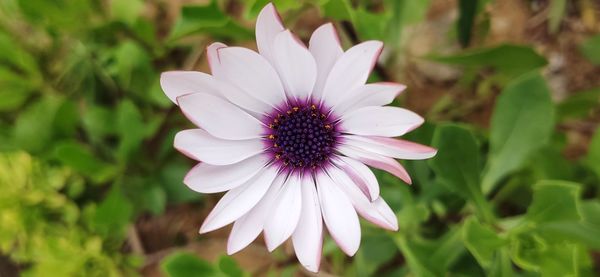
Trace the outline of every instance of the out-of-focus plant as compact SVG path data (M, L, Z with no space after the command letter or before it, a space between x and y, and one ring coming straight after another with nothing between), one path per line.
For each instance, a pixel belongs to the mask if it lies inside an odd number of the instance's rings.
M23 276L42 276L48 274L64 276L117 276L134 274L139 262L137 258L121 254L119 245L107 245L104 237L100 236L90 227L93 221L69 198L81 193L83 180L66 168L47 165L23 152L13 152L0 155L0 226L0 250L4 253L10 253L10 258L24 266Z

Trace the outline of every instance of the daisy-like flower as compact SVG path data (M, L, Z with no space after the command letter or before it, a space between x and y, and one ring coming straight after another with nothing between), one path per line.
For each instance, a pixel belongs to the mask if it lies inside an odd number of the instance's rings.
M436 149L392 137L401 136L422 124L424 118L406 109L387 106L406 86L394 83L365 83L382 50L382 41L365 41L344 52L331 22L318 28L311 36L308 48L283 25L273 5L268 3L259 14L256 24L256 38L259 53L242 47L230 47L221 43L214 43L206 48L212 75L199 72L166 72L161 75L161 85L165 93L198 128L178 132L173 146L185 155L200 162L184 177L184 182L190 189L202 193L226 192L203 223L199 233L206 233L233 223L226 252L233 254L246 247L263 232L269 252L291 237L298 261L310 271L318 271L321 257L324 228L346 254L353 256L359 248L361 231L357 214L384 229L398 230L396 215L380 196L378 180L368 166L384 170L409 183L410 177L397 159L417 160L430 158L436 154Z

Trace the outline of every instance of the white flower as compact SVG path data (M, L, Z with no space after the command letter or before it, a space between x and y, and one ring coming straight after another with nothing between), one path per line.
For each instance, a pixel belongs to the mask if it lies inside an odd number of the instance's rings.
M229 239L227 253L239 252L263 232L267 247L271 251L291 237L298 260L310 271L318 271L322 251L323 221L331 236L345 253L351 256L359 249L361 234L357 213L372 223L389 230L398 230L396 215L379 195L379 184L369 166L387 171L408 183L410 178L405 169L395 159L426 159L435 155L436 149L391 137L401 136L422 124L424 119L407 109L387 106L406 86L393 83L365 84L383 46L380 41L366 41L343 52L333 24L324 24L312 34L308 48L288 30L284 29L273 4L268 4L259 14L256 25L256 37L259 53L240 47L229 47L221 43L214 43L206 48L212 76L201 72L166 72L161 75L161 84L165 93L199 129L183 130L176 135L174 145L184 155L201 162L185 176L184 183L192 190L203 193L227 192L208 216L199 232L204 233L234 223Z

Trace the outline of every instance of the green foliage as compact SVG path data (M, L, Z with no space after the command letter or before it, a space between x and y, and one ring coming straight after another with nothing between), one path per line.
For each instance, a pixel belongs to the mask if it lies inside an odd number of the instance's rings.
M211 277L237 277L248 276L240 268L238 264L231 258L227 256L222 256L219 260L218 265L214 265L200 258L193 254L185 252L177 252L167 257L162 261L161 266L162 269L165 274L170 277L204 276Z
M232 1L192 1L180 7L171 1L122 0L96 1L0 0L0 223L0 255L9 259L23 276L135 276L153 266L153 257L143 263L135 244L136 231L158 232L140 235L150 258L169 251L156 270L166 276L297 276L302 268L286 249L267 256L274 264L260 272L250 272L236 262L238 256L212 255L215 260L204 260L198 255L173 249L196 249L185 224L194 224L209 206L202 203L205 196L190 191L181 181L194 163L174 152L173 139L177 131L192 127L159 88L160 71L207 68L203 48L215 41L244 46L253 45L255 18L268 0ZM540 74L548 62L542 47L492 42L484 36L489 25L490 0L454 1L458 17L446 38L449 49L469 46L442 56L432 53L424 58L464 71L461 77L432 87L444 86L440 101L435 93L421 93L420 86L411 86L407 103L400 97L395 103L419 109L428 122L403 138L438 148L438 155L429 161L402 161L414 181L410 187L387 173L376 171L382 195L399 219L399 232L384 231L365 222L360 251L352 258L346 258L329 236L325 236L321 270L330 275L349 276L593 276L599 266L590 253L600 251L600 194L600 128L592 131L600 102L600 90L590 86L569 94L558 104L552 101L553 74ZM301 0L273 0L286 25L307 42L311 30L325 21L334 21L344 46L370 39L384 40L386 48L377 72L387 72L391 81L422 80L411 67L415 60L403 52L409 29L420 31L418 24L437 16L429 7L434 1ZM561 24L567 7L564 0L552 0L548 12L549 35L562 36ZM595 65L600 64L600 36L595 35L578 45L581 55ZM448 111L422 113L433 102L435 108L444 104ZM147 226L148 222L159 222L168 226ZM488 129L487 114L492 114Z
M491 191L497 182L507 174L519 169L529 157L549 140L554 126L554 108L550 96L549 90L544 79L538 73L530 73L514 80L504 89L498 100L491 120L490 139L490 152L483 180L483 190L486 194Z
M583 42L580 46L580 52L591 62L596 65L600 65L600 35L596 35L596 36L590 38Z

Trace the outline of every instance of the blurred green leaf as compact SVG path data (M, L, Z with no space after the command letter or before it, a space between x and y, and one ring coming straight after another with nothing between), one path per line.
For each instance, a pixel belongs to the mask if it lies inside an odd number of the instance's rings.
M219 268L226 276L233 277L240 277L244 276L244 272L243 271L237 263L232 257L223 255L225 256L220 257L218 262Z
M406 26L420 22L424 19L429 8L431 0L409 1L385 0L384 2L387 9L392 12L388 22L386 39L393 48L400 43L403 30Z
M600 88L595 88L597 89L593 89L574 93L566 99L561 102L557 104L557 120L560 122L570 119L577 119L584 118L591 115L590 114L592 111L600 106Z
M150 185L146 184L145 188L141 190L141 195L143 202L144 209L149 211L155 215L159 215L163 213L166 207L167 197L165 192L163 188L159 186L155 185Z
M542 67L548 63L545 58L534 51L531 47L525 46L506 44L498 46L464 51L463 53L451 56L431 56L427 58L442 63L476 68L478 69L487 67L491 67L495 69L499 72L509 76L517 76Z
M566 14L567 2L566 0L551 0L550 5L548 17L548 26L550 33L556 33L558 30L565 14Z
M107 237L120 237L124 236L126 229L133 214L133 207L123 193L118 183L115 183L105 198L97 207L94 214L92 225L96 231Z
M550 92L544 79L537 73L530 73L511 82L502 92L497 102L491 119L490 142L490 152L483 180L483 192L487 194L493 189L497 182L508 174L520 168L528 158L548 141L554 126L554 108L550 96Z
M459 0L458 6L459 8L459 17L457 23L458 38L461 45L464 47L468 46L470 42L473 30L474 21L477 14L478 8L479 0Z
M580 52L591 62L596 65L600 65L600 35L597 35L590 38L589 38L582 43L579 48Z
M354 24L357 32L361 40L383 40L385 37L385 33L387 25L389 21L389 13L376 13L370 12L364 9L358 9L354 11Z
M182 203L189 202L197 200L201 198L201 194L195 193L184 184L183 183L183 179L186 173L191 169L189 164L180 162L171 162L164 166L159 175L160 181L167 195L168 201L171 203Z
M117 117L116 125L120 140L117 154L120 161L126 161L130 159L134 153L142 147L141 143L148 134L147 127L143 121L141 113L135 104L128 100L121 102L117 108Z
M169 40L176 40L183 37L197 33L204 32L218 36L241 38L253 36L253 32L238 24L227 15L221 11L216 0L212 0L208 5L198 5L182 6L181 15L175 24L169 36Z
M549 244L537 235L523 234L516 239L513 244L511 256L514 262L520 267L526 270L541 273L541 276L577 276L578 268L577 262L578 250L577 245L569 243Z
M108 181L110 178L114 177L117 172L116 168L112 165L100 160L81 144L73 142L65 142L55 146L54 153L54 157L62 163L72 168L83 175L92 179L96 183L100 183Z
M480 223L474 218L468 218L463 225L463 232L462 234L465 245L477 260L482 267L489 268L492 264L496 255L500 255L496 251L508 243L505 240L501 238L491 228Z
M141 0L112 0L110 3L110 9L112 17L116 19L124 22L130 24L134 24L134 23L144 7L144 2Z
M51 143L52 139L55 134L55 131L53 127L56 114L62 103L61 99L54 97L44 97L30 105L28 105L26 109L18 115L13 132L13 139L16 145L17 145L23 149L32 152L40 152Z
M600 177L600 128L597 128L593 136L589 145L588 152L584 160L586 165L593 170L595 174L599 177Z
M3 67L0 67L0 87L2 87L2 90L0 90L0 98L3 101L0 101L0 112L13 111L21 107L23 104L29 97L32 94L34 87L30 80L26 79Z
M474 137L469 131L456 125L446 125L437 128L432 141L433 146L438 148L438 153L430 162L431 167L436 174L448 188L466 199L472 201L481 217L488 221L493 220L493 214L481 191L479 174L480 176L481 168L479 153L479 149Z
M216 272L213 266L209 263L200 259L195 255L189 253L181 252L177 252L166 257L161 263L161 268L166 275L170 277L204 276L208 277L213 276L217 276Z
M578 185L573 183L562 181L539 181L534 187L533 201L527 211L527 220L537 223L544 223L562 221L580 220L580 216L577 207L577 202L579 197L580 189Z
M324 16L336 20L352 20L353 15L353 11L352 6L348 0L329 0L324 2L321 7L322 7L321 11L322 11Z

